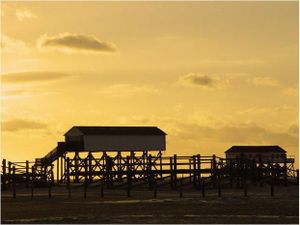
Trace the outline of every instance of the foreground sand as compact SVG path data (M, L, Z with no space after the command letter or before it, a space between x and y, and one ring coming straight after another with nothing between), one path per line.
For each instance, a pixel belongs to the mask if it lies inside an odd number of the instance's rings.
M250 187L248 191L248 197L243 197L243 190L239 189L226 189L222 190L222 198L217 197L217 190L208 190L205 198L202 198L201 192L190 189L185 189L183 193L183 198L179 198L179 192L164 189L158 190L157 198L153 198L153 192L146 189L133 190L130 198L126 197L126 191L121 189L115 190L105 190L105 195L102 200L100 196L100 191L98 187L89 188L86 199L83 198L83 190L79 188L73 190L71 199L68 199L66 189L62 187L53 189L52 198L48 200L47 189L41 189L35 190L35 195L33 199L30 198L30 189L19 190L16 199L12 199L11 191L2 191L1 223L6 223L267 223L271 224L276 223L299 223L299 203L298 186L280 187L276 187L275 192L275 197L271 197L269 186L263 187Z

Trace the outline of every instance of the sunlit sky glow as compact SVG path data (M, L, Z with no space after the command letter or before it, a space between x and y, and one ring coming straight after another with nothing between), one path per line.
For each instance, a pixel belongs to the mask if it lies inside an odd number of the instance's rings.
M157 125L167 133L167 154L216 154L223 157L224 151L233 145L279 145L288 151L288 154L298 156L298 2L112 2L24 2L7 2L2 4L1 14L2 24L2 40L1 44L2 64L2 96L2 157L13 161L31 159L43 156L56 145L56 141L62 141L64 133L74 125Z

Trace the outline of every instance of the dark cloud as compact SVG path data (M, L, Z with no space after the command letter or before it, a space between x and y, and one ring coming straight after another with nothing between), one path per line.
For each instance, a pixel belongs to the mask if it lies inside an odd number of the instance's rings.
M41 129L39 130L47 129L48 127L46 124L30 120L19 118L14 118L9 120L3 121L1 123L2 131L13 132L15 132L23 130L32 130Z
M192 124L181 124L177 126L179 127L178 137L185 139L195 140L200 139L209 139L213 141L219 141L224 143L228 143L232 145L239 144L249 144L253 145L258 144L275 145L294 146L298 146L298 135L292 135L287 131L279 131L275 132L253 124L228 125L221 127L217 128Z
M12 73L2 74L1 79L2 82L5 83L20 83L37 82L52 81L61 79L66 78L72 76L67 74L62 73L50 72L20 72L18 73Z
M189 85L206 87L213 88L218 88L223 86L229 81L222 81L219 79L209 76L201 74L193 73L188 73L190 74L186 74L179 77L179 83L183 85Z
M103 52L112 53L117 51L117 49L115 45L111 43L101 41L97 37L90 35L78 34L66 33L62 33L64 34L60 34L53 36L49 36L45 35L41 37L39 41L39 45L40 47L49 48L55 48L63 51L67 49L67 50L76 51L83 51L99 53Z

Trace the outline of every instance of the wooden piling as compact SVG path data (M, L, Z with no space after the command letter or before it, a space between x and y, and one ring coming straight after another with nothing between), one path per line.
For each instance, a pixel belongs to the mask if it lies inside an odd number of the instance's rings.
M153 190L153 197L156 198L157 198L157 182L155 178L153 181L153 187L154 185Z
M87 192L88 178L88 160L86 157L84 160L84 198L88 197L87 196Z
M101 179L101 198L104 198L104 187L103 176Z
M244 196L247 197L248 196L247 187L247 180L246 176L243 176L243 182Z
M205 196L205 182L204 177L200 180L202 180L202 182L201 188L202 194L203 199Z
M192 156L193 170L193 185L195 189L197 187L196 174L197 173L196 166L196 159L195 155Z
M91 152L89 152L88 155L88 177L89 179L88 180L90 184L93 180L93 172L92 174L93 170L92 159L93 157Z
M153 185L152 183L153 179L152 166L152 157L150 153L147 160L148 162L148 177L149 189L152 189Z
M66 172L67 187L68 191L68 197L71 198L71 193L70 178L70 161L69 157L67 157L66 162L66 167L67 165Z
M74 183L79 183L79 169L78 165L79 157L79 153L77 152L75 152L74 160L74 164L75 176Z
M183 179L184 178L180 179L180 198L184 197L183 196L183 185L182 181Z
M261 155L259 155L259 177L260 187L263 187L263 167Z
M221 180L219 172L217 176L218 182L217 180L218 184L218 197L221 197Z
M26 175L25 173L26 179L26 188L30 187L29 186L29 162L30 161L26 160L26 164L25 171Z
M284 161L284 169L283 167L284 172L283 170L284 174L283 173L284 176L284 186L287 186L287 159L285 154Z
M173 161L172 157L169 158L170 162L170 181L172 191L174 188L174 181L173 177L174 179L173 174Z
M212 175L213 187L217 186L216 185L216 166L217 168L216 163L216 156L214 153L212 161L212 172L213 174Z
M13 184L13 198L16 198L16 172L15 174L16 170L14 165L13 168L13 175L12 173L13 177L12 179L14 180L12 180Z
M9 160L8 163L8 180L7 178L8 184L9 189L11 187L11 183L12 179L11 181L12 169L12 164Z
M131 171L130 158L131 157L127 156L126 164L127 168L127 197L130 197L131 195Z
M201 157L199 153L197 156L197 185L199 189L201 185Z
M177 190L177 156L178 155L174 154L174 158L173 165L174 171L173 169L174 173L173 171L174 181L174 189Z
M32 175L31 180L31 198L32 200L34 196L34 192L35 180L35 170L33 165L31 168L31 177Z
M5 180L7 180L6 169L6 159L3 159L2 162L2 174L3 172L2 182L3 186L2 187L4 191L6 189L6 185L7 181Z

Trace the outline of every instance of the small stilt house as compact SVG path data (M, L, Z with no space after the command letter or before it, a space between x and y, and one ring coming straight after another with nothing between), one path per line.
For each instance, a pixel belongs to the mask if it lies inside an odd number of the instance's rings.
M259 161L260 160L265 163L268 162L283 163L287 157L286 152L284 149L279 146L275 145L277 146L233 146L230 148L225 152L227 160L228 159L234 159L243 157L247 159Z

